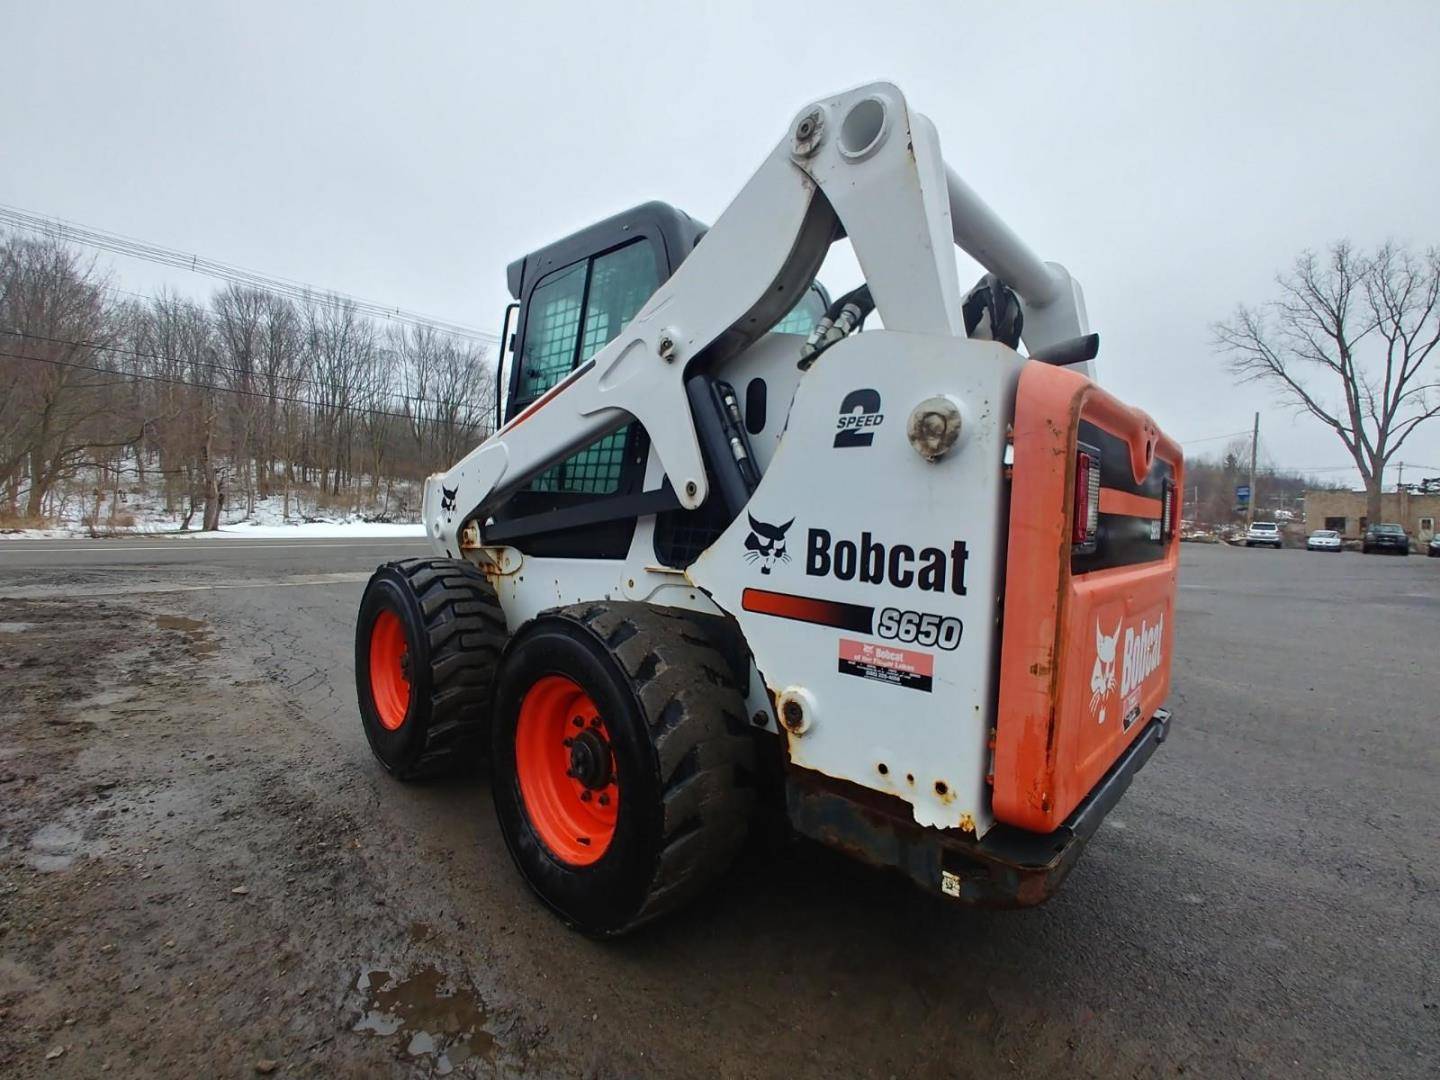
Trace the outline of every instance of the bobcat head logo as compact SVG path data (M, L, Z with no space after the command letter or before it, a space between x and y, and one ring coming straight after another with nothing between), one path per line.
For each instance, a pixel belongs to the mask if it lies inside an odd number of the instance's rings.
M774 525L758 520L752 515L748 515L751 530L746 539L744 557L748 562L761 564L761 573L768 575L776 562L791 560L786 548L785 534L795 521L793 517L782 525Z
M1099 709L1099 723L1104 723L1105 717L1103 705L1116 686L1115 669L1115 654L1123 623L1123 614L1113 632L1108 637L1102 633L1098 620L1096 624L1096 660L1092 672L1090 683L1091 692L1090 709L1093 712Z
M450 512L454 510L456 506L456 497L458 492L458 488L455 489L447 488L442 485L442 492L441 511Z

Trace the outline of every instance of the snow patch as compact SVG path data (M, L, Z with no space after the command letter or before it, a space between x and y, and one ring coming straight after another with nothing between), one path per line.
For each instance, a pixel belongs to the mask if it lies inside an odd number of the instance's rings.
M232 480L229 498L220 512L219 532L200 533L201 513L191 515L189 531L180 531L185 516L176 509L166 510L164 488L152 472L143 484L131 478L118 488L90 466L58 485L46 509L46 527L0 529L0 540L76 539L95 536L215 538L241 536L254 539L310 537L425 537L423 526L417 522L421 485L410 481L385 486L382 497L370 494L370 478L361 476L349 495L324 494L312 486L294 486L288 499L279 493L247 501Z

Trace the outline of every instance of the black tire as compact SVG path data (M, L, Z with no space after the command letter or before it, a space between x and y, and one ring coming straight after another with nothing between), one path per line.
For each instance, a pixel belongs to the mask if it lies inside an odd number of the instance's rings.
M514 862L535 893L570 926L596 938L620 935L687 902L730 865L747 836L755 804L755 743L735 673L715 644L718 638L711 618L639 602L587 603L544 613L519 631L506 651L496 683L492 744L492 790L501 829ZM540 678L559 674L571 679L593 700L608 733L619 794L614 831L598 861L578 867L556 856L544 843L524 803L516 763L516 731L524 695Z
M469 770L485 757L494 675L507 638L505 619L493 587L478 568L459 559L413 558L384 564L375 571L366 587L357 618L355 656L357 695L366 737L378 761L397 778L410 780ZM371 640L377 618L386 610L400 617L408 655L409 693L403 721L392 731L382 724L371 677Z

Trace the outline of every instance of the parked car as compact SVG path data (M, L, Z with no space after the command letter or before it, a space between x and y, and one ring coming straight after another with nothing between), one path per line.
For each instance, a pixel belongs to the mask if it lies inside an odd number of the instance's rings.
M1282 547L1282 536L1278 525L1273 522L1254 522L1248 527L1245 537L1245 546L1268 545L1278 549Z
M1307 550L1314 551L1327 551L1339 553L1343 549L1340 534L1333 530L1317 530L1309 535L1307 542Z
M1430 540L1428 545L1427 552L1429 557L1440 557L1440 534L1435 534Z
M1409 555L1409 536L1401 525L1390 523L1381 523L1368 527L1362 541L1362 552L1367 553L1374 551L1392 551L1405 555Z

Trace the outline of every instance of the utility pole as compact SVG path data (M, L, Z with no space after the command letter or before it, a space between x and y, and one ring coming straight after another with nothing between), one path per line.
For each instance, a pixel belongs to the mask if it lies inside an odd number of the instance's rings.
M1408 530L1409 512L1409 505L1408 492L1403 483L1404 461L1398 463L1397 494L1397 505L1398 517L1403 526Z
M1249 480L1250 497L1247 501L1246 527L1254 523L1254 509L1257 497L1256 486L1256 472L1258 441L1258 432L1260 415L1258 411L1254 414L1254 424L1252 434L1252 442L1250 459Z

